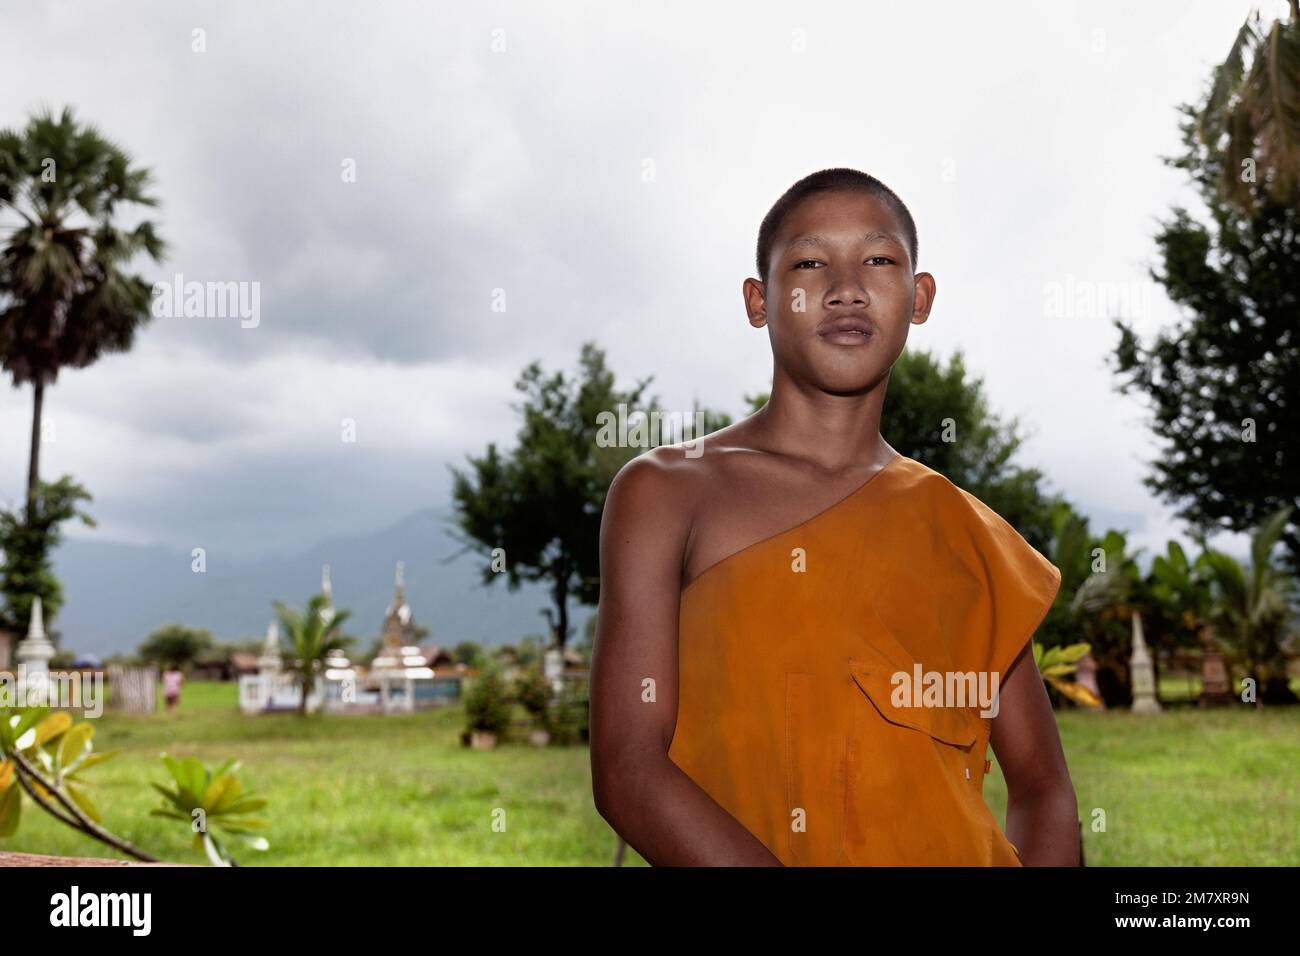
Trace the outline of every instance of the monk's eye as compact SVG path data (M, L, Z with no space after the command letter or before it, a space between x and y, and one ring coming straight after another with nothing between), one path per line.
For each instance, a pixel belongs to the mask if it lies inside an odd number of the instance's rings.
M799 269L806 267L804 266L814 267L821 264L816 260L806 259L795 263L794 268Z

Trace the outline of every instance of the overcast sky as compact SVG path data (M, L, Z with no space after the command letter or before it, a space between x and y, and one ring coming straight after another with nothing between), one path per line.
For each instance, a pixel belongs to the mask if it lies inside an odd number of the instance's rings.
M1099 525L1130 528L1138 545L1159 548L1179 525L1139 482L1156 451L1139 404L1118 395L1104 361L1115 341L1105 309L1050 309L1052 290L1133 289L1133 314L1147 331L1175 320L1174 308L1147 278L1157 221L1192 194L1159 157L1178 150L1176 104L1196 98L1253 4L1244 2L930 3L287 3L195 4L169 2L4 4L0 18L0 126L20 126L34 107L72 105L155 172L168 259L146 278L260 283L260 322L246 329L237 318L155 318L128 352L62 375L45 402L55 439L43 447L42 475L73 474L93 491L99 528L70 534L249 555L291 552L318 540L382 527L419 508L449 506L449 465L515 434L513 379L528 361L572 368L583 340L599 342L623 382L650 375L666 407L689 410L693 400L739 414L744 394L769 387L767 335L747 326L740 293L762 214L791 182L818 168L847 164L878 175L907 201L920 228L920 267L936 274L939 292L930 322L912 330L909 346L947 355L960 348L1001 414L1019 417L1030 436L1020 460L1039 467ZM31 391L0 390L0 502L21 499L30 425ZM341 440L342 419L356 421L356 442ZM493 312L493 289L505 289L506 312Z

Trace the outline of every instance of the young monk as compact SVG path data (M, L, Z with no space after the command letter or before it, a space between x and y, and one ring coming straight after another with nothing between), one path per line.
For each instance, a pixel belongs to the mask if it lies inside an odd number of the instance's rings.
M1079 814L1050 705L1029 642L1059 588L1060 573L995 512L930 468L893 450L879 434L890 370L905 347L910 326L926 322L935 298L935 279L916 270L917 240L913 219L901 200L878 179L851 169L816 172L792 186L765 217L759 233L757 271L742 287L750 326L767 331L773 354L772 396L762 410L691 445L663 446L638 457L621 470L609 489L601 531L601 596L591 684L591 760L596 808L614 829L653 865L909 865L962 866L1077 865ZM981 796L990 742L1009 792L1006 831L1001 830Z

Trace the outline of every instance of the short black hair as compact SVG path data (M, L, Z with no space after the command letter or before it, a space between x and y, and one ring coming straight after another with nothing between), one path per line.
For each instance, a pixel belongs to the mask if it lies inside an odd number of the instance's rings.
M876 197L897 215L903 227L914 271L917 263L918 243L916 227L911 213L896 193L875 177L855 169L847 168L829 168L810 174L792 185L777 201L767 213L760 226L757 245L756 262L760 278L766 283L771 252L776 235L789 213L799 202L813 194L835 191L860 191Z

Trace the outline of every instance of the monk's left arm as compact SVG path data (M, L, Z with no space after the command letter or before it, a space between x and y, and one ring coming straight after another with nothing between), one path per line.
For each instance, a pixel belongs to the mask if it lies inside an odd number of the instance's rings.
M993 718L990 741L1008 788L1008 806L1005 833L1018 850L1024 866L1077 866L1079 861L1079 823L1078 808L1052 707L1028 643L1005 673L999 687L999 709Z

